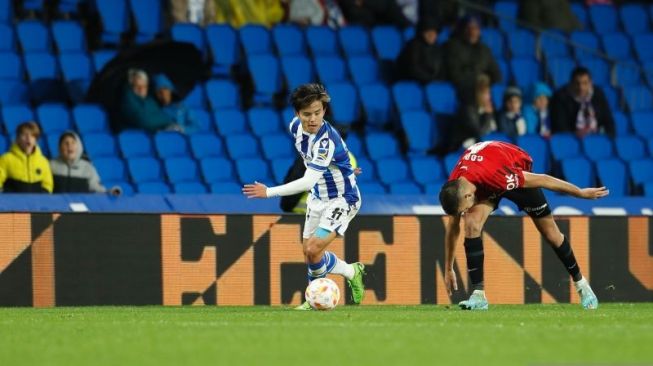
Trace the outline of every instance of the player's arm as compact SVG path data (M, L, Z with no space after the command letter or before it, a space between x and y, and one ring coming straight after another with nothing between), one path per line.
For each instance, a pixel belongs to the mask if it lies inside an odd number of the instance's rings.
M568 194L579 198L592 199L596 199L607 196L609 194L609 190L605 187L591 188L581 188L571 183L551 176L546 174L539 174L528 172L523 172L524 180L524 188L543 188L562 193Z
M318 181L324 172L322 172L311 168L307 168L303 177L282 185L272 187L268 187L261 183L257 182L253 184L245 184L242 190L245 195L249 198L265 198L279 196L287 196L309 191Z
M447 291L451 295L452 290L457 290L457 281L453 266L455 255L454 255L457 242L460 235L460 225L461 215L449 216L449 219L445 228L445 261L444 278Z

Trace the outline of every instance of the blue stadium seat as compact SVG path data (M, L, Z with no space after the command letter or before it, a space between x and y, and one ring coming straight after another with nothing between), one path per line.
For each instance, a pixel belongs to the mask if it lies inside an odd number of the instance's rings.
M378 25L371 29L371 38L379 60L390 61L394 62L399 55L403 46L403 42L401 34L396 27L388 25Z
M653 86L653 60L651 60L642 63L646 80L648 84Z
M169 185L162 181L150 181L152 182L137 183L137 189L138 193L145 194L167 194L172 192Z
M16 40L15 33L12 27L7 24L0 23L0 51L4 52L5 51L16 51Z
M550 146L552 157L557 161L568 158L574 158L580 156L582 156L579 142L575 135L571 133L559 133L551 136L550 142L549 146Z
M204 108L190 108L189 112L192 119L194 118L195 128L185 132L191 135L201 133L214 131L213 127L215 124L213 121L212 114Z
M579 21L581 24L583 29L589 29L589 16L588 16L586 8L583 3L575 2L570 2L570 5L572 12Z
M216 194L242 194L241 188L243 187L239 184L234 182L222 182L218 183L210 184L211 193Z
M9 23L14 20L13 19L14 14L13 11L14 11L13 6L13 1L11 0L1 0L0 3L0 23Z
M275 134L270 134L261 139L262 150L265 158L271 161L280 158L292 158L295 154L294 144L287 134L283 133L273 133Z
M372 48L370 39L366 29L361 26L351 25L339 29L338 34L339 41L345 55L349 58L355 56L361 56L372 55Z
M534 34L532 32L524 30L516 30L508 33L508 41L511 53L513 57L527 58L531 58L535 57L535 53L536 41Z
M207 188L203 184L198 181L191 181L185 182L177 183L173 185L173 189L174 193L179 194L203 194L207 193Z
M171 157L164 160L165 171L169 182L173 184L184 182L191 182L198 181L200 178L199 170L194 159L187 156L182 156L180 157Z
M384 83L373 83L359 87L359 93L363 109L365 113L367 127L378 128L382 128L387 125L390 121L392 110L392 104L390 91Z
M425 98L423 89L417 82L407 81L396 82L392 87L392 91L394 102L399 112L403 112L411 110L420 110L425 109Z
M445 156L443 161L445 169L445 173L447 176L451 173L461 156L462 152L463 151L457 151L455 152L449 153Z
M398 144L393 134L387 133L370 133L365 136L365 142L368 152L369 157L374 161L377 161L383 158L391 158L400 155Z
M576 66L576 63L570 58L564 57L559 58L555 58L548 61L547 64L548 71L552 78L553 82L555 88L558 88L566 84L569 80L571 73Z
M618 111L622 110L621 104L619 98L617 91L612 86L604 84L601 88L607 100L613 115L620 112ZM619 133L619 127L621 126L617 126L617 133Z
M54 158L60 156L59 149L59 143L60 133L53 133L51 134L45 134L45 144L42 143L39 143L41 148L44 155L49 156L45 151L51 152L52 155L49 157ZM43 149L44 145L48 147L45 149ZM44 140L44 136L39 139Z
M103 32L101 38L104 43L114 44L118 44L120 41L122 33L126 32L129 27L129 21L128 10L126 0L94 0L99 13L103 28Z
M499 28L505 31L513 31L516 27L515 21L516 21L518 17L518 3L511 1L497 1L494 5L494 12L499 15L498 19L499 23Z
M11 143L7 137L1 134L0 135L0 151L6 152L8 150L11 145Z
M272 29L272 38L279 56L305 56L307 53L306 48L306 44L302 30L295 24L282 23L275 25Z
M216 135L212 134L195 134L190 136L190 146L194 157L199 160L208 157L215 157L224 155L224 148L222 140Z
M156 158L150 157L136 157L128 159L128 166L130 174L134 183L154 182L163 180L163 174L160 162Z
M640 85L642 81L640 71L640 67L637 63L628 61L616 63L614 70L616 77L616 81L618 86L625 87L635 86Z
M303 55L294 55L292 56L282 56L280 60L283 73L285 77L286 83L289 90L293 90L301 85L315 81L315 74L313 70L313 66L309 58Z
M25 66L30 80L33 81L39 79L57 79L59 75L59 69L55 57L49 53L37 52L39 53L28 53L24 54Z
M271 36L267 28L261 25L255 24L246 24L239 29L239 35L241 44L246 55L249 57L253 55L266 54L270 54L274 53Z
M62 72L65 81L86 80L88 84L94 75L94 71L93 66L89 57L86 53L79 52L77 53L70 53L60 54L59 59Z
M387 185L404 182L409 179L408 171L408 167L405 161L402 158L392 157L377 160L377 172L381 182Z
M129 196L133 195L135 191L131 183L129 183L125 181L108 181L102 180L101 183L102 184L108 189L114 187L120 187L123 196Z
M246 158L235 160L237 174L242 184L250 184L256 181L266 184L273 181L269 166L265 160L260 158L255 157L253 158Z
M621 23L626 33L630 35L635 35L649 32L649 22L646 10L641 4L624 4L619 7L619 14L621 19Z
M214 119L218 131L221 136L227 136L245 133L247 129L245 115L240 109L222 109L214 112Z
M458 106L456 92L452 84L445 82L430 82L425 88L427 100L431 110L436 113L453 115L457 112Z
M352 79L357 86L367 85L380 81L380 75L379 66L374 56L369 55L364 56L353 56L348 59L348 66Z
M335 31L331 28L327 26L309 26L305 32L307 43L314 57L336 56L340 55L338 43Z
M282 126L280 115L276 110L268 107L252 107L247 112L247 118L250 129L253 133L253 134L262 139L267 135L278 132L282 132L284 130Z
M570 39L573 43L577 43L582 47L575 47L574 50L576 58L579 59L585 57L594 57L599 48L599 42L597 36L593 33L585 31L576 31L571 33Z
M641 112L635 112L631 114L631 119L635 133L640 136L646 138L653 137L653 123L650 122L653 121L653 112L649 111L643 111ZM649 152L653 155L653 149Z
M423 193L422 189L416 184L412 182L398 182L390 185L390 193L396 195L417 195Z
M447 179L447 176L444 171L441 162L436 158L429 156L423 157L414 157L409 160L412 175L415 179L416 182L424 186L435 183L441 182Z
M0 104L5 105L25 104L29 103L30 99L30 95L29 90L25 84L21 81L17 80L4 80L0 79Z
M643 192L645 197L652 197L653 199L653 182L648 182L643 184Z
M91 159L96 159L102 157L118 157L118 150L114 136L106 132L96 132L94 133L87 133L82 135L85 151Z
M289 169L293 164L294 158L289 157L287 158L278 158L271 161L272 173L276 184L283 184L284 179Z
M358 183L359 190L365 195L383 195L387 193L387 191L385 187L381 184L377 182L360 182L362 183Z
M525 134L517 137L516 142L517 145L529 153L533 159L533 164L532 171L536 173L548 173L550 170L550 155L548 143L543 137L538 134Z
M617 136L614 140L616 151L618 157L625 161L628 161L645 158L647 154L645 145L643 141L640 137L633 135L625 135L623 136Z
M582 137L581 143L585 156L594 162L614 157L614 150L612 144L612 142L608 136L603 134L592 134L590 135L586 135L583 139Z
M583 157L570 157L562 160L561 163L562 173L567 181L580 187L590 187L595 186L593 168L591 162L587 159Z
M179 132L171 131L159 131L154 136L154 144L156 152L161 159L166 159L176 157L188 156L190 153L188 143L185 136Z
M189 108L201 108L203 109L208 107L207 99L203 85L198 83L193 88L186 96L183 101L185 105Z
M131 13L136 25L138 31L136 35L136 41L140 43L152 40L157 34L161 32L163 24L162 7L162 3L158 0L129 0Z
M491 87L490 92L493 105L495 109L500 109L503 104L503 96L505 92L506 86L507 85L500 84L496 84L492 86Z
M200 160L200 166L204 180L207 184L211 184L219 182L228 182L234 180L234 173L232 164L230 159L221 157L207 157Z
M33 20L28 20L17 23L16 27L16 32L23 52L49 52L52 50L51 37L48 29L43 22Z
M103 69L105 65L111 61L116 55L116 51L109 49L105 49L92 52L92 57L95 70L99 72Z
M507 62L503 59L497 59L496 61L498 66L501 73L503 82L507 84L511 79L512 78L512 74Z
M240 107L240 91L237 85L233 82L229 80L224 80L214 79L209 81L205 84L206 92L210 105L213 110L228 108L236 108Z
M495 58L502 59L505 57L505 43L503 33L497 29L487 28L482 30L481 39L482 43L489 47L493 54Z
M83 134L93 132L108 132L108 119L105 112L100 105L92 104L77 104L72 110L74 124L77 130L78 131Z
M22 81L24 73L23 63L18 55L11 51L6 52L0 52L0 79L13 80Z
M281 113L284 130L287 130L290 123L295 117L295 112L293 107L292 106L288 106L283 109L282 109Z
M540 69L540 65L535 59L531 58L513 58L510 62L511 67L513 76L517 85L524 91L534 83L541 79Z
M434 141L438 141L436 134L437 130L435 124L431 116L425 111L414 110L401 113L400 120L404 131L407 137L408 143L409 153L418 155L422 155L426 154L428 150L434 146Z
M240 60L240 43L235 29L228 24L211 24L206 26L205 31L208 47L213 60L212 71L213 75L224 76L230 76L233 66L238 64Z
M612 34L606 34L601 37L603 48L608 56L616 60L630 60L633 56L631 49L630 39L625 34L621 33L614 33Z
M645 86L632 86L624 89L624 97L631 113L636 112L653 110L653 96L649 88Z
M566 37L563 33L549 31L548 33L541 35L540 42L540 46L543 53L547 60L560 57L569 57L570 55L569 49L566 43Z
M202 54L205 54L207 48L205 35L203 29L199 26L195 24L191 23L176 23L170 28L172 39L181 42L185 42L193 44Z
M617 197L627 196L628 192L628 176L625 163L617 158L608 158L595 162L597 176L599 180L599 184L608 188L610 192L610 196Z
M648 150L651 157L653 157L653 135L650 135L647 139L646 137L647 142Z
M498 131L488 132L487 134L482 136L480 140L483 141L498 141L505 142L513 144L515 143L506 133Z
M320 81L325 84L344 81L348 80L347 69L344 60L338 56L315 56L315 68Z
M54 40L58 50L60 53L75 52L85 52L87 48L84 31L79 23L74 21L56 21L51 24L51 29Z
M402 34L404 42L408 42L415 37L416 33L416 27L412 26L410 26L403 29Z
M103 157L99 158L94 158L93 163L98 173L103 181L124 181L128 180L127 173L123 160L117 157Z
M10 136L14 136L17 126L22 123L35 120L34 114L31 108L26 105L12 105L8 106L3 106L2 111L2 119L4 122L5 130Z
M609 5L594 5L589 7L590 20L592 24L595 31L600 34L607 34L616 32L618 29L617 8L613 6Z
M278 58L272 54L252 54L247 59L248 67L253 80L255 89L254 99L254 103L260 103L268 105L272 105L274 101L274 96L281 91L281 71Z
M368 183L375 182L377 178L375 165L369 160L365 158L357 158L358 167L362 169L362 174L357 176L357 182L362 183Z
M256 138L251 135L247 134L242 134L238 135L232 135L225 138L226 142L227 150L232 159L236 161L240 159L249 158L258 158L260 154Z
M648 183L653 182L653 159L647 158L635 160L628 162L630 173L630 175L635 186L638 187L648 182Z
M636 52L640 61L643 62L653 60L653 47L649 46L653 43L653 33L647 33L643 34L640 34L633 37L633 44Z
M149 136L145 132L138 130L127 130L122 132L118 136L118 142L123 156L127 158L148 157L153 156L153 147Z
M48 103L44 104L41 104L36 110L37 119L44 133L48 134L55 133L59 133L72 128L71 116L67 107L63 104Z
M332 98L330 105L334 122L338 124L346 125L350 125L359 119L360 115L360 103L357 90L352 83L344 82L327 85L327 88Z
M362 158L366 155L363 144L360 134L353 132L351 132L346 135L345 141L348 151L352 153L356 159Z

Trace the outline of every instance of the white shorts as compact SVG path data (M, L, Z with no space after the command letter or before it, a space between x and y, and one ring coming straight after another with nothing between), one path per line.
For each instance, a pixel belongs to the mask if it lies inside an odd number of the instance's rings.
M351 220L355 217L359 210L361 205L360 198L355 204L351 205L342 197L338 197L328 201L323 201L316 197L310 194L307 200L307 209L304 229L302 238L307 239L311 237L319 227L336 233L341 236L344 234Z

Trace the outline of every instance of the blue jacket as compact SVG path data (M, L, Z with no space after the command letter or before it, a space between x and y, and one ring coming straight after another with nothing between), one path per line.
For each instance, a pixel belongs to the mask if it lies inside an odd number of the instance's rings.
M174 122L167 114L163 112L156 100L152 97L148 95L146 98L142 98L134 93L129 87L126 87L121 102L121 107L120 111L123 128L132 128L143 129L152 132L163 129Z

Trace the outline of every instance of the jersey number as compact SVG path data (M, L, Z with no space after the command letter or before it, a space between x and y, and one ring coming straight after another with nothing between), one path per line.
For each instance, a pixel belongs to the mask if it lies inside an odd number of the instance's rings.
M339 220L342 214L343 214L343 210L340 208L335 208L332 212L331 218L334 220Z

